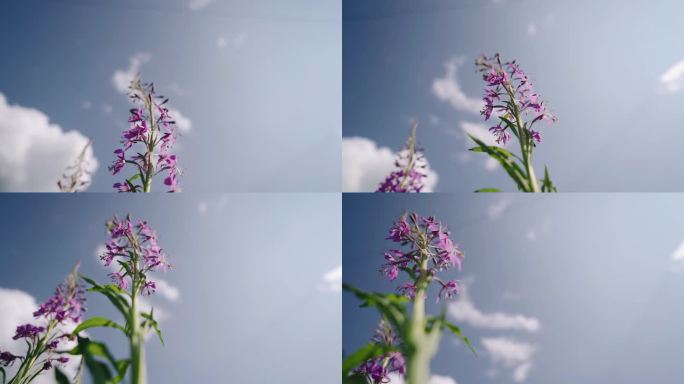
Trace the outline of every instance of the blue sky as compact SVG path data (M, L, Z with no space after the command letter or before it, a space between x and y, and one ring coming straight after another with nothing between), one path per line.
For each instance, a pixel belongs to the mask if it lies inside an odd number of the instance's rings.
M99 164L89 191L113 191L111 185L119 180L107 172L127 119L130 103L115 85L115 73L122 75L119 79L138 73L156 83L158 92L170 98L170 105L189 127L178 140L179 164L186 170L181 184L185 191L215 192L272 191L339 191L341 112L341 3L337 0L295 0L285 4L276 0L249 1L201 0L90 1L70 0L33 0L0 3L0 42L5 52L0 67L0 143L0 191L41 191L53 189L64 167L74 160L89 137L94 140L94 157ZM42 118L36 116L31 110L40 111Z
M391 156L379 148L398 151L406 139L412 119L419 120L418 138L438 179L433 190L468 192L485 187L496 187L513 192L515 187L502 170L488 168L483 156L467 153L464 126L471 132L488 128L477 112L484 85L472 63L479 54L500 52L505 59L515 59L531 77L537 90L560 121L553 126L541 130L545 141L535 150L534 163L539 172L546 163L560 191L680 191L684 189L684 178L678 177L681 164L679 143L684 139L682 124L684 96L684 48L679 41L684 29L679 20L684 4L669 0L655 2L593 1L484 0L430 1L379 1L347 0L343 6L343 124L344 147L350 154L344 155L345 175L343 190L368 190L374 188L390 167ZM455 86L440 99L432 88L439 80ZM449 77L447 65L452 65L454 73ZM349 140L358 136L371 141Z
M147 345L149 380L155 383L175 382L308 383L333 382L339 378L341 311L340 283L341 239L341 197L334 194L254 194L150 196L131 197L107 194L51 195L7 194L0 198L0 209L3 213L0 242L0 349L11 347L11 334L16 326L11 319L27 315L16 313L19 301L29 295L38 303L46 299L79 259L82 273L105 282L108 271L100 265L94 251L107 240L103 222L114 214L123 215L130 212L136 217L147 218L176 269L158 276L170 286L149 299L157 315L163 312L161 323L166 347L151 337ZM116 315L105 300L88 293L88 315ZM115 332L93 331L91 335L109 342L119 357L127 356L125 345ZM316 364L306 363L315 355Z
M468 194L392 195L347 195L343 199L343 280L365 290L392 292L398 284L386 281L377 271L383 262L382 253L394 244L384 239L391 224L405 210L436 216L452 230L452 240L460 242L466 256L461 273L449 271L448 278L459 278L468 290L449 304L449 315L474 342L479 354L476 358L452 337L445 337L432 367L433 373L451 378L459 384L478 383L509 383L516 381L527 383L593 383L600 382L641 383L645 382L678 383L684 370L677 356L684 338L681 327L684 316L680 294L684 288L684 218L679 214L684 208L684 197L673 194L565 194L544 197L510 194L487 196ZM368 341L380 317L371 309L360 308L353 294L343 293L343 348L348 354ZM428 312L439 313L440 307L429 299Z

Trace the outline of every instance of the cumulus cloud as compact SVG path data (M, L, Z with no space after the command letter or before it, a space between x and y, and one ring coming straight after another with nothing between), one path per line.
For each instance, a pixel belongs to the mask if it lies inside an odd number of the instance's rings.
M680 91L684 85L684 59L674 64L666 71L660 76L660 82L665 88L668 92L672 93L676 93Z
M319 290L326 292L341 292L342 288L342 265L340 265L329 271L324 274L321 281L319 285Z
M461 291L456 300L449 304L448 311L450 317L459 322L468 324L478 328L502 330L515 330L524 331L532 333L538 332L541 326L540 322L537 318L527 316L520 314L514 314L502 312L498 312L486 313L477 308L469 297L467 284L462 284Z
M432 86L432 93L440 100L448 103L457 110L468 112L479 115L484 103L480 98L472 98L466 95L456 76L458 69L464 65L465 61L464 57L455 57L445 63L445 73L443 77L434 79Z
M189 8L194 11L200 10L205 8L214 0L190 0L188 4Z
M0 350L7 351L12 353L22 355L25 351L25 343L21 340L16 341L12 339L18 325L36 321L33 317L32 313L37 309L38 304L33 296L21 290L0 288L0 327ZM69 376L73 376L76 372L80 360L77 358L72 358L69 363L60 368ZM31 383L38 384L52 384L56 383L51 372L39 376ZM75 342L61 344L63 349L69 349L75 346ZM75 326L73 323L68 326L64 327L64 332L71 332ZM10 367L7 372L9 376L15 373Z
M169 114L176 123L176 126L181 133L189 133L192 129L192 121L181 113L178 109L169 108Z
M457 384L456 380L448 376L436 375L431 375L429 382L429 384ZM388 377L388 384L405 384L405 381L403 377L397 374L392 373Z
M72 165L76 161L89 139L76 130L64 131L59 125L50 123L48 116L38 110L17 105L10 105L4 95L0 92L0 162L0 191L58 192L57 182L68 166ZM98 164L91 147L86 150L84 167L89 173L93 173L97 168ZM83 180L89 183L90 177Z
M530 371L533 365L532 362L533 356L537 349L535 345L514 340L509 338L501 337L495 338L484 338L480 341L493 363L499 365L512 369L512 377L515 382L523 382L527 380Z
M139 74L141 67L151 59L151 55L148 53L138 53L129 58L129 67L126 69L121 69L115 70L111 80L114 87L119 93L126 94L131 81L135 79Z
M380 147L372 140L361 137L342 138L342 190L345 192L370 192L375 191L380 183L390 172L394 170L394 163L396 155L388 148L384 147ZM426 159L426 166L425 171L427 175L424 179L424 192L432 192L437 184L438 176L436 172L430 168L429 164Z
M167 281L162 279L155 276L150 276L150 279L156 283L156 294L170 301L174 302L178 300L180 296L180 292L178 288L172 285Z

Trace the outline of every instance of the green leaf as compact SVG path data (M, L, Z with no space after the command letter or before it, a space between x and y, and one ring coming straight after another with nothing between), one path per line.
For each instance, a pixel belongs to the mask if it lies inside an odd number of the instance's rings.
M391 324L400 337L405 338L408 326L407 323L408 319L406 303L409 301L406 297L393 294L370 293L362 291L348 284L343 283L343 289L354 293L362 302L362 307L372 307L377 308L380 312Z
M104 286L99 285L98 283L91 279L81 275L81 278L92 286L88 291L97 292L102 294L107 297L110 301L119 311L125 318L129 318L130 307L129 303L124 295L126 292L122 290L117 286L112 284L108 284Z
M498 193L502 191L496 188L483 188L475 191L475 193Z
M348 377L353 369L357 367L367 360L381 356L382 356L391 351L391 349L383 345L373 343L369 343L348 356L343 360L342 369L343 377Z
M477 355L477 353L474 347L471 342L467 337L463 335L459 327L452 323L448 321L444 320L443 322L443 326L447 329L449 330L467 346L473 353L473 354Z
M353 376L344 377L343 380L343 384L367 384L367 382L366 378L360 375L351 375Z
M2 367L0 367L0 372L2 375L2 383L5 384L6 382L6 372L4 368Z
M71 384L70 380L65 374L59 367L55 367L55 380L56 380L58 384Z
M124 377L129 364L129 360L116 360L104 343L92 341L87 338L78 336L78 345L68 353L75 355L82 355L89 372L93 380L93 384L114 384L120 382ZM106 362L116 369L117 376L112 376L112 372ZM105 361L99 360L104 359Z
M113 321L109 319L102 317L93 317L82 322L72 331L72 335L77 335L81 331L91 328L100 327L108 327L118 329L126 334L124 327Z
M521 159L510 152L502 148L494 146L489 146L480 140L470 134L469 137L479 146L469 149L474 152L482 152L486 153L499 162L504 169L517 185L519 190L526 192L531 192L526 176L522 169L514 159Z
M549 175L548 169L545 165L544 174L544 178L540 181L542 181L542 192L557 192L557 190L555 186L552 182Z
M141 316L146 319L146 323L150 323L149 324L148 326L154 329L158 337L163 345L164 345L164 341L160 330L158 326L158 322L153 318L153 309L154 311L153 307L151 311L149 314L145 313L141 313Z

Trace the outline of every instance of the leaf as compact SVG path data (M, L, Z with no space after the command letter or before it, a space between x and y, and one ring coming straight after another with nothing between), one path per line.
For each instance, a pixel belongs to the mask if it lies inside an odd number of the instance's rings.
M556 188L552 182L549 175L548 169L545 165L544 173L544 177L542 180L542 192L557 192Z
M383 345L373 343L369 343L348 356L343 360L342 369L343 377L349 376L353 369L357 367L367 360L381 356L382 356L391 351L391 349Z
M145 313L141 313L141 316L146 319L146 320L155 331L162 344L164 345L164 341L160 330L158 327L158 323L153 317L153 308L150 314Z
M65 374L59 367L55 367L55 380L56 380L58 384L71 384L71 383L69 379Z
M367 379L360 375L351 375L353 376L344 377L343 380L343 384L367 384Z
M445 328L449 330L458 338L477 356L477 353L474 347L471 342L467 337L463 335L459 327L452 323L446 320L445 319L442 323Z
M515 160L520 158L508 151L502 148L494 146L489 146L480 140L471 135L468 136L479 146L469 149L474 152L482 152L486 153L499 162L504 169L514 181L517 185L519 190L527 192L532 191L528 184L525 174Z
M0 372L2 375L2 383L5 384L6 382L6 372L4 368L2 367L0 367Z
M110 301L119 311L125 318L129 318L130 306L125 296L123 296L124 291L112 284L104 286L99 285L98 283L91 279L81 275L81 278L91 285L93 286L87 290L89 291L98 292L102 294L107 297Z
M87 338L78 336L78 344L75 348L68 352L73 355L82 355L89 372L93 380L93 384L114 384L120 382L124 377L129 364L129 360L116 360L104 343L92 341ZM107 364L97 358L102 358L117 370L117 376L113 376Z
M370 293L362 291L348 284L343 283L343 289L353 293L363 302L361 307L376 307L381 313L392 325L403 339L407 331L407 313L406 304L408 300L406 297L393 294Z
M475 191L475 193L498 193L502 191L496 188L483 188Z
M93 317L82 322L72 331L72 335L77 335L81 331L91 328L100 327L106 327L115 328L120 330L126 334L127 333L124 327L113 321L109 319L102 317Z

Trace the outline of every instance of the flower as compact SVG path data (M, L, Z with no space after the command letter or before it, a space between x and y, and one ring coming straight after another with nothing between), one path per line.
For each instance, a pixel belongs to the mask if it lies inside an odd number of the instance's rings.
M495 111L500 117L500 123L490 128L490 132L494 135L498 144L506 145L511 136L508 130L511 124L515 125L517 130L524 129L528 132L530 139L537 143L541 143L541 136L538 131L532 130L533 124L543 119L553 123L558 119L551 113L535 91L529 77L519 66L515 61L502 63L498 53L491 57L481 56L476 61L476 65L481 73L486 85L483 98L484 106L481 113L485 120L489 120ZM521 121L528 115L532 118L530 122ZM501 98L507 98L505 102L496 104Z
M401 375L405 374L405 360L402 352L390 352L385 355L367 360L354 370L354 374L365 376L370 379L372 383L376 384L383 383L387 383L389 374L396 373ZM383 319L380 323L372 339L374 343L384 345L388 347L394 346L400 343L400 339L396 337L390 325Z
M13 355L13 354L7 351L3 351L5 352L0 352L0 366L8 367L8 366L12 365L17 358L20 358L20 356Z
M408 250L390 249L384 253L385 262L379 271L391 281L398 278L399 271L406 271L413 281L399 285L397 291L413 300L419 290L425 288L433 279L443 285L438 297L450 298L459 291L455 280L445 283L437 276L437 272L442 272L454 267L460 271L464 255L458 244L453 242L448 229L433 216L423 216L413 213L403 215L390 227L388 239L407 247Z
M14 337L13 335L13 340L17 340L21 338L33 338L46 329L41 326L35 326L31 324L25 324L17 327L16 330Z
M415 123L411 128L410 135L403 151L398 154L394 164L398 169L390 173L379 186L376 192L396 192L400 193L415 192L420 192L424 188L423 179L427 176L424 169L428 166L421 150L416 148L415 131L417 126Z
M165 106L169 99L156 95L153 83L141 83L141 79L136 79L131 82L129 97L138 107L131 109L128 121L130 127L122 132L121 148L114 150L115 158L109 169L113 176L117 174L128 164L135 167L136 174L124 181L115 183L113 187L119 192L136 192L140 191L149 192L153 177L161 173L167 173L164 182L170 192L179 191L177 177L180 173L177 163L177 156L171 153L176 137L175 122L169 113L169 109ZM131 156L127 158L126 152L135 147L139 149Z
M108 275L119 288L125 290L132 286L139 290L136 294L150 295L155 292L157 287L155 282L148 280L148 273L167 269L171 267L167 260L164 250L159 246L156 232L151 228L145 220L139 220L134 225L130 215L123 219L114 217L107 224L109 235L104 252L99 256L105 266L120 265L119 270Z
M86 310L85 305L86 301L84 288L77 281L74 276L70 276L62 283L57 287L54 293L47 301L40 305L38 310L33 313L33 317L44 317L49 320L53 319L61 323L66 320L70 320L74 322L79 322Z

